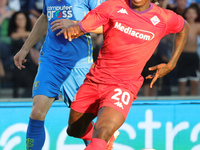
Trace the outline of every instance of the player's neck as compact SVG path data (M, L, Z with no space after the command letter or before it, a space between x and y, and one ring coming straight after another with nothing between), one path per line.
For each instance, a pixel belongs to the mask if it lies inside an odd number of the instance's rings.
M134 10L138 11L138 12L147 10L151 5L150 6L150 1L147 1L144 5L140 6L131 5L131 6Z

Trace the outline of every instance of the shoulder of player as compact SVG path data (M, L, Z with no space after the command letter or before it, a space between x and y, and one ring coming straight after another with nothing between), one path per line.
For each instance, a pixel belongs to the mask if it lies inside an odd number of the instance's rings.
M162 8L153 3L152 2L153 7L151 13L152 11L158 14L163 15L163 12L165 15L165 12L166 14L165 9Z
M158 6L157 5L157 9L156 12L166 21L170 18L174 16L179 15L174 12L174 11L167 9L162 8Z
M162 20L167 20L168 13L169 15L172 11L165 9L160 7L155 4L153 4L153 8L151 12L152 13L153 13L157 16Z
M168 9L160 8L163 12L165 15L171 15L169 14L174 15L172 14L177 15L179 14L177 14L172 10Z
M172 10L165 9L161 7L160 7L157 5L153 3L153 9L158 13L163 13L161 14L165 13L166 14Z

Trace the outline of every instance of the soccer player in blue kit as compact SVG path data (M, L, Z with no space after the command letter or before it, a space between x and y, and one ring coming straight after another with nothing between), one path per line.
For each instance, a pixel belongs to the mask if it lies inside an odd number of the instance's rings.
M27 60L25 59L31 48L47 33L46 39L42 48L40 52L38 72L35 79L33 87L33 104L32 109L29 120L26 139L27 150L41 150L43 146L45 141L45 137L44 122L46 115L51 106L54 101L58 99L61 91L64 99L68 106L70 106L71 101L75 95L79 87L83 82L85 75L89 70L90 67L93 62L92 52L93 50L91 42L91 38L89 34L85 34L78 38L70 42L64 38L64 35L60 35L64 32L64 28L73 23L79 20L82 20L85 15L91 10L100 4L103 0L44 0L43 13L38 19L25 43L20 50L14 57L14 61L16 66L20 70L25 68L24 64ZM87 141L87 134L92 134L92 131L89 129L92 124L93 123L87 124L88 128L82 139ZM98 33L100 31L98 29L94 32ZM88 118L89 120L92 118Z

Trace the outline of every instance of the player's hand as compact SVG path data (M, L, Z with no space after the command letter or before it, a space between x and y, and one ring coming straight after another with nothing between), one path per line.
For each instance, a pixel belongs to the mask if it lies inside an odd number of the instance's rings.
M14 57L13 60L14 58L14 63L16 67L20 70L24 68L26 67L23 65L27 60L26 58L25 60L25 58L27 54L26 51L25 51L21 49Z
M79 25L75 24L76 25L72 25L67 28L66 28L64 33L65 39L69 39L67 40L72 41L72 39L77 38L81 35L84 34L82 30L80 29Z
M67 19L59 19L54 21L50 24L52 25L51 29L53 32L59 29L61 29L61 31L55 35L58 36L64 33L66 28L71 25L74 25L75 24L74 21Z
M174 69L174 67L173 67L168 64L161 63L163 64L160 64L156 66L150 67L149 70L151 71L156 70L156 73L151 75L149 75L145 78L148 79L152 79L151 83L150 84L150 88L152 88L154 83L155 83L157 79L162 77L166 75Z

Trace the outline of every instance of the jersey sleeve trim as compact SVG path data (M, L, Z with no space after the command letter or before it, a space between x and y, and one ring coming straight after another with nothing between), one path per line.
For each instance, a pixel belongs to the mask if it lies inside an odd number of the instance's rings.
M81 26L81 22L78 23L78 24L81 30L85 33L87 33L86 29L85 31L84 29L82 25Z

